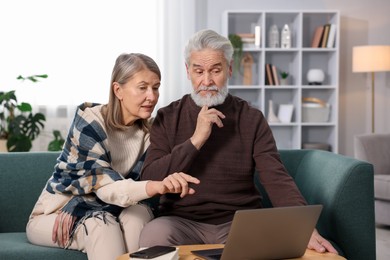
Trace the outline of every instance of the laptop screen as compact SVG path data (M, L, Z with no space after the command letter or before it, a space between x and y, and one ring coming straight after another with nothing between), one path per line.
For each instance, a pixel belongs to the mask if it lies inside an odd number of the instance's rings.
M206 259L220 259L224 260L249 259L278 259L300 257L305 253L306 248L319 217L322 210L322 205L308 205L306 206L297 206L242 210L236 211L228 237L227 241L223 250L222 256L218 256L218 252L222 249L214 250L200 250L191 252Z

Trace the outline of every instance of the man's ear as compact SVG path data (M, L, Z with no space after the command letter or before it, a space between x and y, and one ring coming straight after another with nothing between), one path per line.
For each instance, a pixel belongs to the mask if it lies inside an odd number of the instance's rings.
M232 59L229 65L229 70L228 68L229 72L229 78L233 77L232 76L233 70L233 61L234 63L233 59Z
M187 80L188 78L190 81L189 68L187 64L186 62L185 64L187 76Z

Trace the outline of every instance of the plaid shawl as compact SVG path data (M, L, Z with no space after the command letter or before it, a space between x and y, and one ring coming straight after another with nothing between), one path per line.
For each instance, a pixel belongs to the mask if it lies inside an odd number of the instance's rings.
M98 215L104 217L107 211L117 217L122 209L121 207L104 203L93 193L99 188L112 183L116 181L125 179L119 173L112 169L111 164L111 156L107 146L107 135L102 125L98 122L96 117L90 113L85 113L86 107L93 107L100 104L88 103L84 103L77 108L73 122L71 126L61 154L58 158L54 173L46 185L46 190L52 194L57 193L72 194L72 198L61 210L77 217L78 221L74 228L81 223L87 218ZM134 180L138 180L146 152L145 152L127 176L126 178L131 178Z

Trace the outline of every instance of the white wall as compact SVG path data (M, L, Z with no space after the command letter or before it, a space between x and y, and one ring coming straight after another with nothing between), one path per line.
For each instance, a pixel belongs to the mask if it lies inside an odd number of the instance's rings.
M341 18L340 71L340 102L339 153L353 156L353 135L371 132L371 103L370 78L365 73L357 74L351 73L352 47L356 45L369 44L383 44L390 45L390 19L387 14L390 9L390 1L386 0L253 0L186 0L184 5L183 0L155 0L171 12L163 21L157 18L156 10L133 5L147 2L138 0L118 0L111 2L103 0L70 0L61 2L48 0L15 0L0 2L0 70L0 90L14 88L16 74L27 75L37 73L48 73L50 79L26 92L26 96L33 96L36 103L44 101L55 105L59 102L64 105L73 105L83 101L92 101L105 102L110 72L115 58L120 52L144 52L152 56L162 57L160 61L163 74L163 87L168 91L161 99L160 106L165 105L181 96L184 91L190 91L189 83L185 76L184 64L181 64L184 46L179 46L169 49L170 43L180 42L184 45L187 37L197 30L207 27L220 32L223 11L228 9L263 10L309 10L320 9L339 10ZM376 74L376 132L390 132L390 72ZM155 36L158 40L158 51L148 44L154 41L147 41L136 36L147 30L147 25L156 20L161 22L154 26L160 30ZM34 52L36 46L45 46L46 54ZM79 86L77 92L66 91L69 85ZM64 18L57 28L53 22L59 16ZM85 40L93 38L98 45L87 45ZM50 35L49 41L40 42L41 35ZM52 78L61 78L61 84L52 84ZM11 56L12 62L3 62L6 55ZM135 23L129 18L135 18L135 14L140 15ZM63 60L63 66L57 66L59 58ZM160 41L162 37L171 37L167 40ZM93 85L94 91L85 90ZM59 32L70 27L65 34ZM165 55L157 54L162 49ZM170 59L175 62L167 62L164 58ZM36 62L29 65L29 59ZM178 24L172 27L173 20ZM171 25L161 30L166 24ZM169 32L164 34L168 27ZM75 79L81 77L82 81Z
M222 14L224 10L317 10L340 10L340 63L339 122L339 153L353 157L353 137L358 134L371 133L371 81L369 76L364 73L352 73L352 47L358 45L390 45L390 18L388 14L390 7L390 1L386 0L313 0L230 0L208 0L206 9L207 15L207 26L217 31L221 31ZM376 93L375 97L376 109L376 132L390 132L390 72L376 73Z

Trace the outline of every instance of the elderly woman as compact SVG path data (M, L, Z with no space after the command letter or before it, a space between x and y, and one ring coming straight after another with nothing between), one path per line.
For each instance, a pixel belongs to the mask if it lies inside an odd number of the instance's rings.
M138 181L145 153L149 145L150 117L158 100L161 75L158 67L154 60L144 54L121 54L117 59L113 69L110 87L109 103L103 105L86 103L79 106L62 151L56 163L54 172L44 188L31 214L26 230L29 241L33 244L79 250L87 253L89 259L114 259L121 254L139 249L139 235L144 225L154 217L151 210L141 201L155 195L171 192L185 195L194 193L193 189L188 188L187 182L199 183L197 179L183 173L175 173L160 181Z

